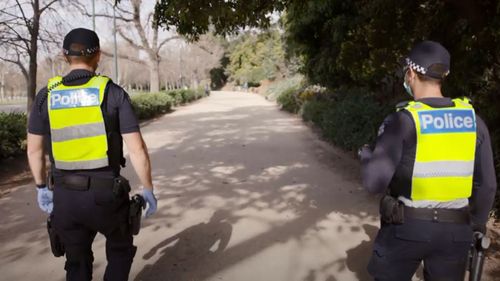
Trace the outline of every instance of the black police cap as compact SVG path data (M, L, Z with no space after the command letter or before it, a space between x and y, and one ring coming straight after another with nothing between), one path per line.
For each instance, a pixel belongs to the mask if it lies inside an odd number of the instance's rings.
M414 46L410 52L406 60L407 67L411 68L422 75L437 79L441 79L445 77L449 74L450 66L450 55L448 51L439 43L432 41L424 41ZM432 67L437 66L439 67Z
M63 43L63 51L65 55L72 56L88 56L94 54L100 50L100 44L98 36L94 31L88 29L82 28L77 28L70 31L65 37ZM71 46L75 44L80 46L76 49Z

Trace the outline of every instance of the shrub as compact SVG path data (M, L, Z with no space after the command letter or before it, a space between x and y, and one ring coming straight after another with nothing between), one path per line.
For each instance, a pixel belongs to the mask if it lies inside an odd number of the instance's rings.
M310 121L314 123L316 125L321 128L322 126L323 119L323 115L333 106L331 103L326 100L311 100L305 102L302 108L302 117L304 121Z
M267 90L266 89L265 96L270 100L275 100L284 92L288 89L293 88L298 90L301 86L303 82L303 77L299 75L297 75L290 78L275 82L275 83L271 84Z
M251 87L260 87L261 83L260 82L256 82L250 81L249 83L248 81L248 85L249 89Z
M151 118L163 113L170 111L173 105L174 101L170 95L164 92L158 93L141 93L131 96L132 105L136 114L138 119L144 119Z
M18 155L24 152L26 148L26 130L27 118L25 113L4 113L0 112L0 159L5 159L13 156Z
M356 150L364 144L371 143L375 140L378 129L385 116L391 112L392 107L388 106L382 106L369 94L363 89L351 89L347 90L339 90L342 92L337 100L329 102L326 109L316 105L316 110L309 109L310 118L318 120L325 137L340 147L352 151ZM323 110L321 117L316 115Z
M192 89L180 89L168 91L167 94L168 95L172 98L174 106L175 105L179 105L188 103L198 99L204 96L204 91L203 87L199 87L194 90Z
M174 105L179 105L183 103L183 98L181 93L180 90L172 90L167 92L167 94L172 98L173 104Z
M300 110L301 106L301 105L296 95L300 89L293 87L287 89L278 96L277 100L278 104L280 104L282 108L283 109L287 111L292 113L296 113Z

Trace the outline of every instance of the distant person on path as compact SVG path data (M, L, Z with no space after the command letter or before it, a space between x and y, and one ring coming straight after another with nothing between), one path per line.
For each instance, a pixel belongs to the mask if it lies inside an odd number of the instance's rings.
M133 237L129 226L130 188L126 179L120 176L120 170L125 164L122 147L123 139L130 153L130 159L143 186L142 194L149 207L145 216L150 216L156 211L157 203L153 190L150 162L146 146L141 135L138 122L132 110L128 94L108 78L95 74L100 58L100 47L98 35L90 30L79 28L71 31L64 37L63 48L64 57L70 66L70 71L65 77L57 76L48 81L48 86L38 93L30 115L27 145L29 163L37 187L39 208L51 215L51 223L63 246L66 257L66 280L88 281L92 279L93 255L91 246L98 231L106 237L106 254L108 262L103 279L120 281L127 280L136 249L133 243ZM45 154L47 148L51 164L51 171L46 179Z
M367 269L376 281L409 281L423 260L425 280L435 280L464 281L467 254L475 231L485 233L488 216L493 204L497 186L489 133L484 121L476 115L473 107L467 98L450 99L442 95L441 86L450 69L450 54L441 44L425 40L414 47L407 58L404 70L404 89L415 100L398 105L398 111L388 116L380 128L376 145L373 151L366 145L359 152L362 165L363 186L371 193L387 193L380 203L381 227L373 245L373 253Z
M207 84L205 84L205 95L208 96L210 95L210 86Z

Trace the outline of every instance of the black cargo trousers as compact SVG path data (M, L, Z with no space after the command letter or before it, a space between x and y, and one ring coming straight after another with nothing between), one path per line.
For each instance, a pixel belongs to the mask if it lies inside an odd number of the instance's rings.
M133 244L133 238L128 225L129 210L130 204L128 191L118 194L113 189L113 179L99 179L87 177L82 177L88 182L87 186L80 184L75 185L73 179L67 181L63 178L54 178L54 198L53 225L65 249L66 260L65 267L67 281L85 281L92 280L92 271L93 259L92 244L95 237L98 232L104 235L106 239L106 255L108 263L104 275L104 281L127 281L133 259L137 248Z
M368 271L375 281L410 281L422 262L424 266L424 280L429 281L463 281L465 272L468 253L471 245L473 233L469 224L426 221L406 218L404 223L399 225L383 223L378 233L374 243L372 256L368 266Z

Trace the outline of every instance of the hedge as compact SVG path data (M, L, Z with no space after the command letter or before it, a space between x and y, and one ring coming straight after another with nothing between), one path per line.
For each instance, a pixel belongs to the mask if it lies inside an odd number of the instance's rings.
M321 131L323 136L334 144L346 150L355 151L364 144L371 143L375 140L376 133L385 116L391 112L392 106L381 105L364 89L358 88L356 89L342 89L328 95L319 95L304 101L300 110L302 117L305 121L312 121ZM305 96L299 93L298 96Z
M174 106L186 104L204 96L204 88L198 88L194 90L190 89L181 89L155 93L138 93L131 96L131 102L137 117L142 120L154 117L171 111L172 107Z
M0 112L0 158L1 160L21 154L26 151L26 134L27 130L26 126L27 122L27 117L25 113L20 113L16 112L12 113L6 113Z
M174 101L172 97L166 93L162 92L157 93L143 93L137 94L132 96L131 100L132 106L136 115L138 119L145 119L154 117L160 114L165 113L170 111L174 103Z

